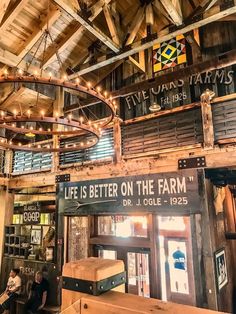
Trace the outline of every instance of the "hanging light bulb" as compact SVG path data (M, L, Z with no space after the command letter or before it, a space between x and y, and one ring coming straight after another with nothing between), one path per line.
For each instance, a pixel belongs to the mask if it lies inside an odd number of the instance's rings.
M75 81L77 85L80 83L80 79L77 77Z
M27 110L27 115L29 119L31 115L31 110Z
M8 75L8 70L6 68L4 71L4 75L7 79Z
M41 118L44 118L45 114L45 111L43 110L41 110Z
M13 111L14 118L16 118L17 114L17 110L15 108Z
M90 89L91 89L91 82L87 82L87 88Z

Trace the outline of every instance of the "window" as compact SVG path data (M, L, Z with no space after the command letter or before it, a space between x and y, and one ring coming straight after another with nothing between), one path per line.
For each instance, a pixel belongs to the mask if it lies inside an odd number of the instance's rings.
M98 235L106 235L120 237L147 237L148 233L147 232L147 217L145 216L131 216L118 215L114 216L99 216L98 219Z

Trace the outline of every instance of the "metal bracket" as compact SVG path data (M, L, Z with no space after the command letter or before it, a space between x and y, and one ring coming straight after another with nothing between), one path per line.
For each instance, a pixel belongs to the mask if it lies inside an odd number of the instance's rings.
M158 35L157 37L157 33L152 33L154 34L150 34L144 38L141 39L141 44L145 44L146 43L154 40L157 39Z
M61 175L56 175L55 180L56 183L65 182L69 182L70 180L70 174L65 174Z
M224 0L222 4L220 6L220 11L223 11L234 6L234 0Z
M118 286L125 283L126 281L126 274L127 273L124 272L117 274L108 278L101 280L97 282L78 279L63 276L62 281L62 288L68 290L85 293L97 296Z
M178 160L178 169L182 169L195 168L199 168L206 167L206 162L205 157L194 157L196 158L192 158L182 159Z

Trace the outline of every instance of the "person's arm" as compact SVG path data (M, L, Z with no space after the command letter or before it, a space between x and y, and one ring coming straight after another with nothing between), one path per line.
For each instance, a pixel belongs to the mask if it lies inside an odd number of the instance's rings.
M43 309L43 308L45 305L47 297L47 291L44 291L43 294L42 298L42 302L41 306L37 309L39 310Z
M7 290L11 293L13 293L19 291L21 287L21 279L19 278L17 278L16 282L15 286L16 284L15 288L9 289Z

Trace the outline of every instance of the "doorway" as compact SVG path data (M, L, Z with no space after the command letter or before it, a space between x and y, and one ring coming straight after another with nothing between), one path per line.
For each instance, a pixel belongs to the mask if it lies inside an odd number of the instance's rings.
M172 217L158 216L158 221L159 231L158 240L160 257L161 285L161 289L162 299L165 301L169 301L184 304L195 305L196 303L195 299L194 276L193 269L192 252L190 228L190 222L189 217L179 216Z
M99 245L95 245L95 255L102 258L113 259L119 259L124 261L125 269L127 275L126 288L126 292L129 293L145 297L150 297L150 250L144 250L140 248L134 248L112 247L108 247Z

